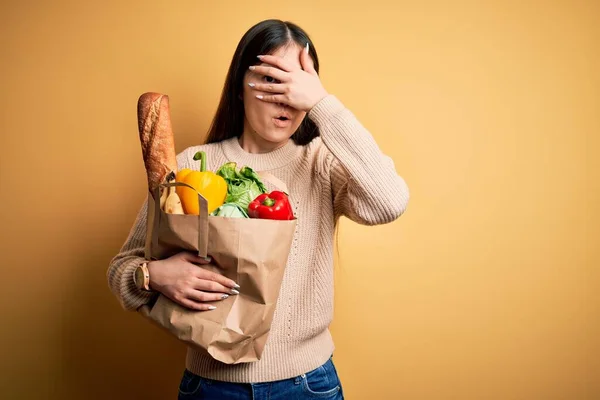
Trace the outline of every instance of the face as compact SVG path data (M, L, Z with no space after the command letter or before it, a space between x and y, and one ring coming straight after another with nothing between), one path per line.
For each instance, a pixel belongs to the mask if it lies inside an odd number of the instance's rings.
M249 87L247 83L280 83L272 77L264 76L248 70L245 75L243 83L243 99L245 112L244 129L244 135L249 136L256 142L261 142L269 146L285 144L297 129L305 117L306 113L282 104L266 102L255 97L260 94L268 95L273 93L260 92ZM300 53L303 49L296 44L277 49L272 54L283 58L289 63L296 67L301 69L300 58ZM257 65L267 65L261 63Z

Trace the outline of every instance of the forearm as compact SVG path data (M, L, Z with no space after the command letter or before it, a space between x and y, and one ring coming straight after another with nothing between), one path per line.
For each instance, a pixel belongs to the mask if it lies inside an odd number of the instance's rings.
M382 152L371 134L335 96L329 95L318 103L309 113L309 117L319 126L322 141L336 159L332 165L331 176L334 195L338 195L337 204L346 215L355 214L358 222L369 224L386 223L398 218L406 209L409 197L409 191L404 179L397 174L392 160Z
M142 305L147 303L151 300L153 293L141 290L136 287L133 278L134 270L145 260L144 255L146 225L147 211L147 203L145 203L139 212L136 221L119 253L110 261L107 274L108 285L113 293L117 298L124 310L134 311Z

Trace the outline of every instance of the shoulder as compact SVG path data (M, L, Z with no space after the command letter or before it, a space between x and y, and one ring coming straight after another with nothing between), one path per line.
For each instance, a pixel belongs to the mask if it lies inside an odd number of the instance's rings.
M314 171L315 172L323 177L328 177L331 166L333 164L335 157L323 142L321 137L316 137L309 143L305 145L304 156L308 161Z

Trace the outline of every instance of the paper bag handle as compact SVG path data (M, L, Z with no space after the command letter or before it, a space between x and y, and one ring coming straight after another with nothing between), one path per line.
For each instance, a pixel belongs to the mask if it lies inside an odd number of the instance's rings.
M208 200L198 193L199 208L198 223L198 255L201 257L207 258L208 244ZM160 188L167 188L175 186L185 186L195 191L197 190L188 184L180 182L173 182L169 183L164 183L155 188L153 194L155 206L154 215L152 239L152 246L157 249L158 243L158 234L159 218L161 210L160 207Z

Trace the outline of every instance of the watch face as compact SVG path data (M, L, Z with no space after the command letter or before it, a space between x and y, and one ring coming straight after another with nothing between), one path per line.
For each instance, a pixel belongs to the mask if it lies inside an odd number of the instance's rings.
M144 280L144 275L143 271L141 267L137 267L134 274L134 282L137 288L142 288Z

